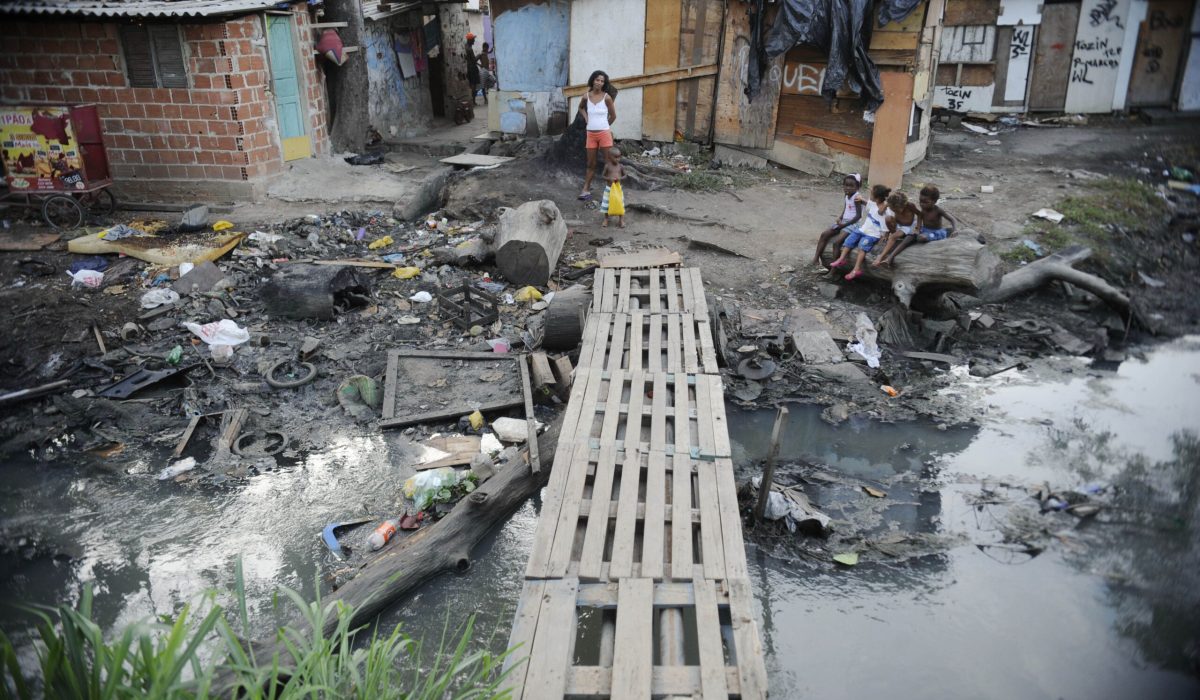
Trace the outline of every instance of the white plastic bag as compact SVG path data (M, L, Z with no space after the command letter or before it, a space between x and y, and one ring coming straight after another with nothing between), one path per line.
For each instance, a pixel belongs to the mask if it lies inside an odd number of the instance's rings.
M878 368L880 364L880 353L877 343L877 332L868 316L859 312L856 323L855 337L857 342L851 344L847 347L864 358L870 368Z
M73 281L71 286L80 285L93 288L97 288L102 285L104 277L104 273L93 270L81 270L74 273L68 272L67 274L71 276Z
M432 301L432 295L426 291L421 291L409 297L409 300L418 303L427 303Z
M180 300L180 295L172 289L164 288L150 289L142 296L140 302L143 309L151 309L168 304L172 304Z
M239 327L236 323L228 319L218 321L202 325L194 323L186 323L185 327L208 345L222 345L235 346L246 342L251 338L247 329Z
M456 485L459 480L457 471L449 466L436 469L422 471L406 480L403 485L403 494L414 502L414 508L418 511L425 510L433 501L439 491L444 488L450 488Z

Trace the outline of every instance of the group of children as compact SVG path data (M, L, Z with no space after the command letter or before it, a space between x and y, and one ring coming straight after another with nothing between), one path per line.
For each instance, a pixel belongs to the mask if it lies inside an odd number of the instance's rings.
M943 240L954 233L957 222L937 204L941 194L936 186L927 185L920 190L919 207L910 202L905 194L877 184L872 188L869 202L860 195L861 177L855 173L843 179L844 204L843 211L834 225L820 234L813 264L821 267L821 256L829 242L833 240L835 247L840 246L840 254L828 267L833 270L849 265L851 252L857 251L852 271L845 276L845 280L852 280L862 275L866 256L883 240L885 246L871 266L890 266L897 255L914 242L927 242Z

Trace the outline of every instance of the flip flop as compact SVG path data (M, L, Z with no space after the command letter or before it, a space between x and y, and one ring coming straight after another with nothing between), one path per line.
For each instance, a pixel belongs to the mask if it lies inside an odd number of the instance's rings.
M852 281L857 278L862 276L864 273L860 271L853 271L844 276L844 280L848 281Z
M844 261L833 261L829 266L829 270L837 269L846 265L847 263Z
M577 199L581 201L588 201L592 199L592 194L589 192L584 192L579 195Z

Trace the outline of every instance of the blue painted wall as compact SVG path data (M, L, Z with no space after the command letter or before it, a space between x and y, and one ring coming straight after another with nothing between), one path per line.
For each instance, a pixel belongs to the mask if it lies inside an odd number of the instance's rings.
M385 138L406 138L427 133L432 123L432 109L427 72L408 77L402 75L392 43L392 30L409 33L400 23L387 20L366 21L364 27L365 56L368 70L369 89L368 98L370 123Z
M568 77L570 30L570 9L567 0L547 0L501 12L497 10L502 3L492 3L499 89L509 91L547 91L567 85Z

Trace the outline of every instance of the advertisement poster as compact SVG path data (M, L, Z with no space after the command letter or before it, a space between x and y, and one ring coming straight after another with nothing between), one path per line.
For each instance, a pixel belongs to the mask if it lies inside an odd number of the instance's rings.
M8 184L14 191L81 190L85 188L82 158L76 143L68 109L64 107L0 107L0 149Z

